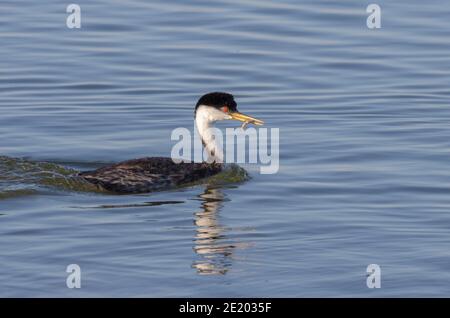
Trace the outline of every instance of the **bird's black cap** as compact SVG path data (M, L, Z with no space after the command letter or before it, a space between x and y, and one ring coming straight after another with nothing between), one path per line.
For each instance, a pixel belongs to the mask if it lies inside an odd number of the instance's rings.
M220 108L224 106L227 106L230 111L237 111L237 104L234 99L233 95L223 92L212 92L204 95L199 99L196 105L195 110L196 111L199 106L201 105L212 106L210 107Z

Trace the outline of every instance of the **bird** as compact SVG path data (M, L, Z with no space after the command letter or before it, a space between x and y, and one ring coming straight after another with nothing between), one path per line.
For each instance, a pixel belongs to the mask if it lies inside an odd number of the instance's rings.
M121 194L146 193L165 190L194 182L214 175L222 171L224 167L222 150L216 143L211 129L216 121L229 120L235 120L243 122L243 126L249 123L256 125L264 125L263 121L239 112L233 95L225 92L211 92L200 97L195 107L194 116L195 124L203 145L208 154L208 161L198 162L175 161L171 158L165 157L148 157L129 160L102 167L96 170L79 172L76 176L104 191Z

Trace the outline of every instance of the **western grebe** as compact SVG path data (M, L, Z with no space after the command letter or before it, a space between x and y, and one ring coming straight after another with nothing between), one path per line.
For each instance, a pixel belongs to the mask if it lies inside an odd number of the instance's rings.
M194 120L203 144L209 156L211 163L204 162L200 163L188 162L175 163L172 158L156 157L149 157L125 161L91 171L82 172L77 175L90 183L108 191L119 193L144 193L162 190L193 182L219 173L223 168L223 153L214 140L214 135L211 129L216 121L225 120L237 120L243 122L243 126L249 123L257 125L264 125L263 121L238 112L233 95L221 92L214 92L203 95L198 101L195 107Z

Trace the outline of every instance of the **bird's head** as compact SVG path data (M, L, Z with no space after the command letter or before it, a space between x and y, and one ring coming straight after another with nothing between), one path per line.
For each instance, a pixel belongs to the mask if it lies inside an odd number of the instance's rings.
M233 95L222 92L212 92L202 96L197 103L195 109L195 119L201 117L203 121L207 122L208 124L213 123L216 121L225 120L235 120L247 123L251 123L257 125L264 125L263 121L241 113L237 109L237 104L234 99Z
M195 107L195 121L202 143L208 152L209 156L209 160L217 162L223 162L223 152L220 146L216 141L216 138L212 130L214 122L224 120L237 120L243 122L243 128L247 123L252 123L256 125L264 125L263 121L241 113L237 109L237 105L232 94L220 92L212 92L204 95L200 98Z

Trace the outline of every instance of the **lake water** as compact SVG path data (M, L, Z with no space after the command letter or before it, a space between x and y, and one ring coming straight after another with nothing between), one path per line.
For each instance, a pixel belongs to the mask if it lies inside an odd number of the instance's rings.
M144 296L148 297L353 296L450 296L450 5L440 1L380 1L382 29L367 29L367 2L355 1L188 1L73 1L81 6L82 29L68 29L66 23L68 2L3 0L0 5L0 149L2 172L0 176L0 296ZM273 175L260 174L257 165L244 166L252 177L249 181L222 185L205 184L168 192L120 196L41 185L11 169L6 162L23 168L21 158L79 170L93 169L103 164L144 156L170 156L172 129L182 126L193 129L193 107L201 94L217 90L234 93L241 111L265 120L267 128L280 128L280 171ZM377 263L381 269L381 289L369 289L366 285L366 267ZM82 272L80 289L68 289L66 266L78 263ZM219 125L231 128L240 124Z

